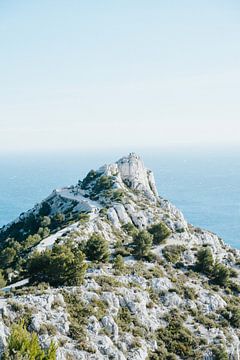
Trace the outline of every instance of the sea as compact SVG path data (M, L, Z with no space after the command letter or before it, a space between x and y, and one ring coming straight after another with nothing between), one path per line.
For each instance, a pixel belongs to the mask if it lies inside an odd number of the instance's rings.
M219 235L227 244L240 249L240 151L225 149L173 149L157 149L146 150L138 149L137 153L141 155L146 166L153 170L159 194L169 200L181 210L188 222L196 226L208 229ZM25 154L21 153L15 154L0 154L0 227L14 219L21 213L32 207L50 194L53 189L77 183L78 180L83 178L90 169L95 169L106 163L112 163L130 151L123 150L95 151L87 152L80 151Z

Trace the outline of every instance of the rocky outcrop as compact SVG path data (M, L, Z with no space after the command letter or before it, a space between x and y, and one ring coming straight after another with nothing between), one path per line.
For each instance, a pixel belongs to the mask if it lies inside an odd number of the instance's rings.
M154 196L158 196L157 190L153 174L151 171L146 169L140 157L134 153L130 153L128 157L124 157L117 161L117 167L120 174L121 179L126 185L132 189L146 192Z

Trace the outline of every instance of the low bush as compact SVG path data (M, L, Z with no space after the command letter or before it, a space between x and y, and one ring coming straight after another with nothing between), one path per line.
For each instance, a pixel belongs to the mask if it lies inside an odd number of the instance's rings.
M131 223L127 223L123 225L122 224L122 229L130 236L134 237L138 232L138 229Z
M216 360L228 360L229 358L227 351L225 347L226 346L221 345L213 348L212 349L213 359Z
M168 320L168 324L165 328L163 327L159 328L156 333L158 348L164 348L168 351L166 352L177 355L182 358L187 359L193 359L196 352L199 346L199 340L195 337L193 333L184 326L183 321L179 314L175 312L175 314L172 314ZM168 359L167 357L164 358Z
M0 270L0 288L2 288L6 286L6 281L3 275L3 273L1 269Z
M178 262L180 260L182 253L185 249L186 248L180 245L167 245L169 246L165 246L163 250L163 254L167 261L168 261L174 264Z
M153 236L153 243L157 245L162 243L171 233L170 229L167 226L164 222L160 222L160 223L152 225L148 230Z
M123 273L125 268L125 265L123 257L121 255L117 255L114 261L113 268L115 269L116 275L119 275Z
M229 306L221 311L221 315L227 320L228 320L231 325L236 328L240 328L240 310L239 306L229 305Z
M23 321L19 323L12 326L10 335L7 341L7 347L3 355L3 360L10 360L14 359L19 360L56 360L56 348L52 342L48 349L44 350L41 347L36 333L30 333L25 326Z

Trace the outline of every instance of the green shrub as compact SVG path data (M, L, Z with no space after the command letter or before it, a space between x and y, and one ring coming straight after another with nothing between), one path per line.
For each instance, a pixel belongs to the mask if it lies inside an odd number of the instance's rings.
M213 282L221 286L227 286L229 282L230 272L229 268L222 264L218 263L213 267L212 274L211 273Z
M50 232L49 228L47 227L40 227L38 230L38 235L43 239L49 236Z
M236 328L240 328L240 310L239 306L229 305L225 310L224 308L221 312L221 315L227 320L228 320L231 325Z
M87 189L93 180L95 180L98 176L99 178L100 174L93 170L91 170L83 180L81 184L81 188L83 189Z
M149 254L152 246L152 241L153 237L149 232L145 230L140 230L134 237L133 246L134 246L133 251L134 256L139 259L143 258Z
M53 250L46 250L41 253L35 252L29 260L27 269L30 277L31 281L43 282L47 282L51 285L79 285L82 283L87 266L84 254L77 248L73 248L68 244L64 245L54 245Z
M214 260L211 248L209 247L203 247L198 251L197 256L196 270L204 273L205 274L209 275L212 271L214 264Z
M212 348L213 358L215 360L228 360L229 358L228 354L226 350L225 346L221 346L223 345L216 347Z
M3 274L2 270L0 268L0 288L2 288L6 286L6 282L4 277Z
M152 225L148 230L153 236L153 243L157 245L163 242L171 233L170 229L169 229L165 223L161 222L160 223Z
M111 198L112 200L118 202L122 202L122 201L124 197L124 191L121 189L115 189L117 190L113 190Z
M127 223L123 225L122 224L122 229L130 236L134 237L138 232L137 228L131 223Z
M86 327L88 324L90 316L95 315L99 319L105 315L106 305L100 300L93 300L93 304L88 304L83 302L82 298L80 293L71 293L64 291L63 293L64 299L67 305L67 309L69 316L70 323L69 332L70 337L77 341L78 348L85 351L90 352L95 352L88 343L86 333Z
M86 213L80 213L78 218L80 222L81 223L83 224L89 221L90 217L90 215Z
M168 325L164 328L162 327L157 330L156 334L158 346L160 348L164 345L168 352L177 355L182 358L186 359L190 359L194 358L195 353L199 346L198 340L193 333L184 326L182 318L176 313L170 316Z
M88 260L99 262L107 262L109 259L109 248L108 243L100 234L94 233L89 239L86 244L85 251Z
M121 255L117 255L114 261L114 262L113 266L116 271L116 274L120 274L123 273L125 266L124 260L122 256Z
M165 246L163 250L163 254L167 261L168 261L174 264L180 260L182 253L185 249L186 248L180 245L167 245L169 246Z
M196 290L194 288L190 287L184 287L184 294L185 298L192 300L196 299L197 293L196 295Z
M30 333L26 328L23 322L18 323L12 326L10 335L7 341L7 348L3 355L3 360L9 360L13 359L20 360L56 360L56 348L52 342L50 346L47 350L43 350L40 345L37 335L34 333Z
M10 247L6 247L5 249L1 251L0 256L0 262L2 267L5 268L10 266L14 261L17 255L17 251L14 248Z
M24 240L23 247L26 249L28 249L39 243L41 240L41 236L38 234L34 234L36 235L29 235L25 241Z
M102 291L112 291L114 287L115 288L123 286L123 284L114 277L105 275L99 275L101 276L97 276L94 278L97 283L102 287Z
M132 331L134 327L139 325L137 320L134 315L131 314L130 310L126 307L120 307L119 311L118 312L116 321L119 328L121 332L132 332Z
M131 255L131 249L127 247L128 246L122 244L121 242L117 241L115 245L114 253L117 257L117 255L121 255L122 257Z
M55 214L53 219L55 223L60 224L64 222L65 220L65 215L62 213L57 213Z
M104 176L99 177L96 182L93 188L93 193L97 194L102 191L111 189L113 185L113 180L111 176L107 176L103 175Z
M41 221L41 227L47 227L51 225L51 218L48 216L43 216L42 220Z
M228 285L232 292L239 294L240 292L240 284L233 281L230 281Z

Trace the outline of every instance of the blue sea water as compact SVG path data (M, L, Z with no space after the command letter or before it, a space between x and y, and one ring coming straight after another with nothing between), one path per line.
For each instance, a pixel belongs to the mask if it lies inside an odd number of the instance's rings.
M209 229L223 238L225 242L240 249L240 152L230 151L192 151L188 149L179 151L174 150L170 151L140 151L146 166L153 170L160 195L168 199L182 210L187 220L194 225ZM97 168L105 163L113 162L125 154L121 151L95 153L74 153L36 154L0 155L0 227L15 218L22 212L28 209L48 195L55 188L76 183L79 179L83 178L91 168Z

